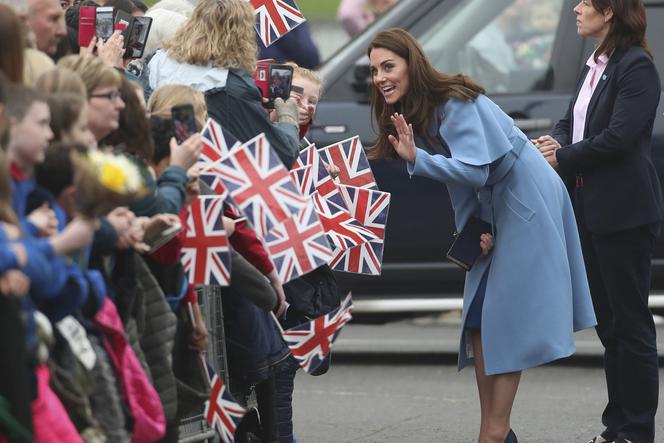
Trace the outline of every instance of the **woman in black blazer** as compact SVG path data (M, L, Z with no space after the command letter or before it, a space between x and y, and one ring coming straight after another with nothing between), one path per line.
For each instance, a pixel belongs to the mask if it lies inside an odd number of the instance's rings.
M658 364L654 323L648 305L652 254L663 213L663 205L660 185L651 157L651 136L661 91L659 78L645 40L646 18L643 0L583 0L575 7L578 35L597 38L597 46L581 76L576 94L564 118L560 120L551 134L534 141L547 160L566 179L575 207L588 278L598 322L597 333L605 349L605 370L608 392L608 403L601 417L605 429L589 443L616 442L650 443L654 442L654 421L658 397Z

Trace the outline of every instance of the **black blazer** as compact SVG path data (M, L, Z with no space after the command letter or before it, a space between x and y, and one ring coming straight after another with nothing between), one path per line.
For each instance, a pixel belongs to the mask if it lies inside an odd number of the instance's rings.
M575 209L584 211L587 228L593 233L608 233L636 227L662 220L664 206L660 184L651 156L651 137L661 90L659 76L651 59L641 47L633 46L615 50L609 60L589 103L584 131L584 139L572 145L573 123L573 107L589 68L585 67L578 84L576 93L563 119L558 122L551 135L563 146L556 153L560 172L572 188L576 175L581 174L583 181L583 206Z

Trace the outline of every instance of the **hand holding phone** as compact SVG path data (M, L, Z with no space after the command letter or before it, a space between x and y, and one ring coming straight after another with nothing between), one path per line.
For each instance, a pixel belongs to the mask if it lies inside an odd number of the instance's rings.
M126 47L125 58L132 58L134 59L143 57L143 54L152 23L152 18L147 16L142 16L138 17L134 17L128 35Z
M114 31L114 7L97 7L96 10L96 23L95 34L98 39L105 41L110 38Z
M292 80L293 68L288 65L281 65L273 64L269 66L268 77L268 91L267 98L272 104L276 98L282 98L285 102L290 96L291 84Z
M174 106L171 109L171 114L176 140L180 145L192 135L197 132L195 116L195 112L192 104L183 104Z

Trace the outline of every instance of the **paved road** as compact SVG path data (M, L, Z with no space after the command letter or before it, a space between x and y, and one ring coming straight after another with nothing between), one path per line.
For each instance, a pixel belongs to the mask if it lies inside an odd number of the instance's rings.
M412 365L402 364L338 364L326 375L317 378L298 372L294 402L296 435L300 443L387 442L437 442L456 443L473 442L479 426L479 409L473 373L467 369L458 374L454 365ZM605 400L603 372L599 367L551 366L525 371L515 406L512 425L522 443L536 443L585 442L601 428L598 418ZM659 412L657 424L658 441L664 441L664 413ZM660 394L660 404L664 404L664 395Z
M421 319L376 326L350 324L344 330L335 346L335 357L331 373L321 377L313 377L300 372L297 379L294 406L297 439L302 443L351 442L438 442L455 443L474 442L479 424L479 405L472 368L457 373L455 364L458 341L458 322L452 314L439 318ZM559 364L526 371L518 394L513 417L513 425L521 442L536 443L585 442L600 429L599 416L606 398L600 354L602 350L592 330L577 335L578 355ZM660 412L657 423L658 441L664 443L664 412ZM664 350L664 326L659 325L660 350ZM660 391L660 404L664 406L664 394Z

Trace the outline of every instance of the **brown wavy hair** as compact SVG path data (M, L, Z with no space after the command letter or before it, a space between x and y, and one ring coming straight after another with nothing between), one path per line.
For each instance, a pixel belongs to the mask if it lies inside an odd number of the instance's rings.
M652 58L653 56L648 46L646 37L647 21L644 4L642 0L592 0L592 5L594 9L603 14L610 9L613 13L608 33L596 50L594 55L596 62L601 54L610 54L616 49L620 49L634 45L642 47L648 55Z
M180 63L204 66L209 64L214 67L221 68L243 68L252 73L255 69L255 64L257 53L257 47L254 28L254 8L245 0L201 0L195 7L190 17L178 30L173 37L163 45L169 57Z
M393 28L378 33L368 47L368 56L376 48L386 49L405 59L408 67L409 88L400 103L387 104L379 90L373 83L370 87L370 99L372 112L378 125L378 137L375 145L366 152L370 159L387 158L392 159L399 158L388 139L388 135L397 135L389 116L396 112L402 113L408 123L412 124L415 134L427 137L427 131L435 115L436 108L443 102L451 98L466 100L475 100L480 94L484 94L484 89L470 78L462 74L450 75L436 71L427 58L421 46L411 34L401 29Z

